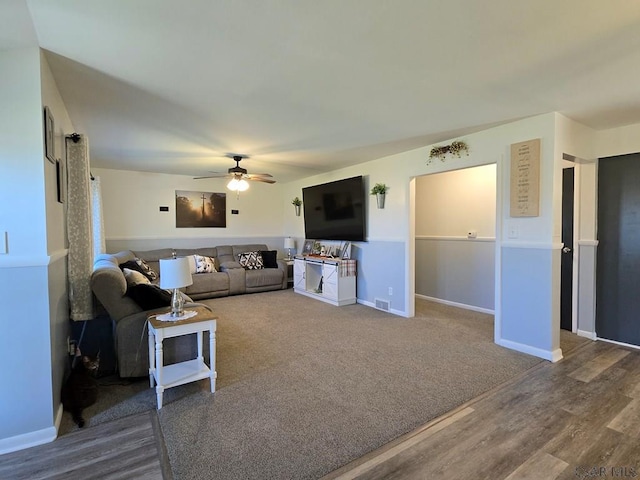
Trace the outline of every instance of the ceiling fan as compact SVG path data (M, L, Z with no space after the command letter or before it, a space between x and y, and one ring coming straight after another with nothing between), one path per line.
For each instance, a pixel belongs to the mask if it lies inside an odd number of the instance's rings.
M228 173L216 172L212 172L213 175L198 177L194 177L194 179L219 178L231 178L231 180L227 186L230 190L238 191L243 191L247 189L248 185L247 181L256 181L271 184L277 183L276 181L271 179L272 175L265 173L255 173L249 174L246 169L239 166L239 162L243 159L249 157L245 155L228 154L227 157L231 158L236 162L236 166L228 169Z

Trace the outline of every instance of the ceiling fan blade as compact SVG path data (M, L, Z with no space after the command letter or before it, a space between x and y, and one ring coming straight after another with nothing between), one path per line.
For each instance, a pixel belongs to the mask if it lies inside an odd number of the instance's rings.
M230 177L230 175L222 173L220 173L218 174L206 176L196 177L192 177L195 179L200 179L217 178L221 178Z
M246 180L255 181L272 184L276 183L276 181L263 178L247 178L248 179Z
M270 174L266 173L251 173L247 175L251 176L266 177L272 178L273 176Z

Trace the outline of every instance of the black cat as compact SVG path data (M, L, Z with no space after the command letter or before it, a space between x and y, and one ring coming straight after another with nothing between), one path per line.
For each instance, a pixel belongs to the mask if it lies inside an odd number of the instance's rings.
M79 427L83 427L85 422L82 416L83 409L95 403L97 399L98 389L98 384L95 377L97 373L99 365L99 352L94 360L86 356L80 356L79 348L73 361L72 368L69 377L62 387L61 398L64 409L70 412L74 421Z

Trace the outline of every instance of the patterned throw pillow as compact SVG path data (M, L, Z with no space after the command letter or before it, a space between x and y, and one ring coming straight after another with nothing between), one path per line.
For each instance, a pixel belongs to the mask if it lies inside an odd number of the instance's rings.
M258 251L251 251L238 254L239 260L240 265L245 269L250 270L263 269L263 259L261 253Z
M196 255L194 255L196 266L196 273L209 273L216 272L215 264L215 260L211 257Z
M120 269L127 268L138 271L147 277L151 281L157 280L158 275L143 259L135 258L132 260L124 263L120 265Z

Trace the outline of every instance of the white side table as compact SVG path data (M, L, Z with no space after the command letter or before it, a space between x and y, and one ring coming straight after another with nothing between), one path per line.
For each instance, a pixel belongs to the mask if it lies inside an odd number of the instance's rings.
M165 389L210 377L211 392L214 393L217 374L215 367L215 346L216 318L211 311L203 307L191 307L186 310L195 310L197 315L188 319L175 321L161 321L156 319L155 315L148 317L149 349L149 373L151 389L156 384L158 410L162 408L163 393ZM195 359L165 366L163 362L163 339L174 337L197 333L198 354ZM209 330L209 345L210 367L205 364L203 354L203 332Z

